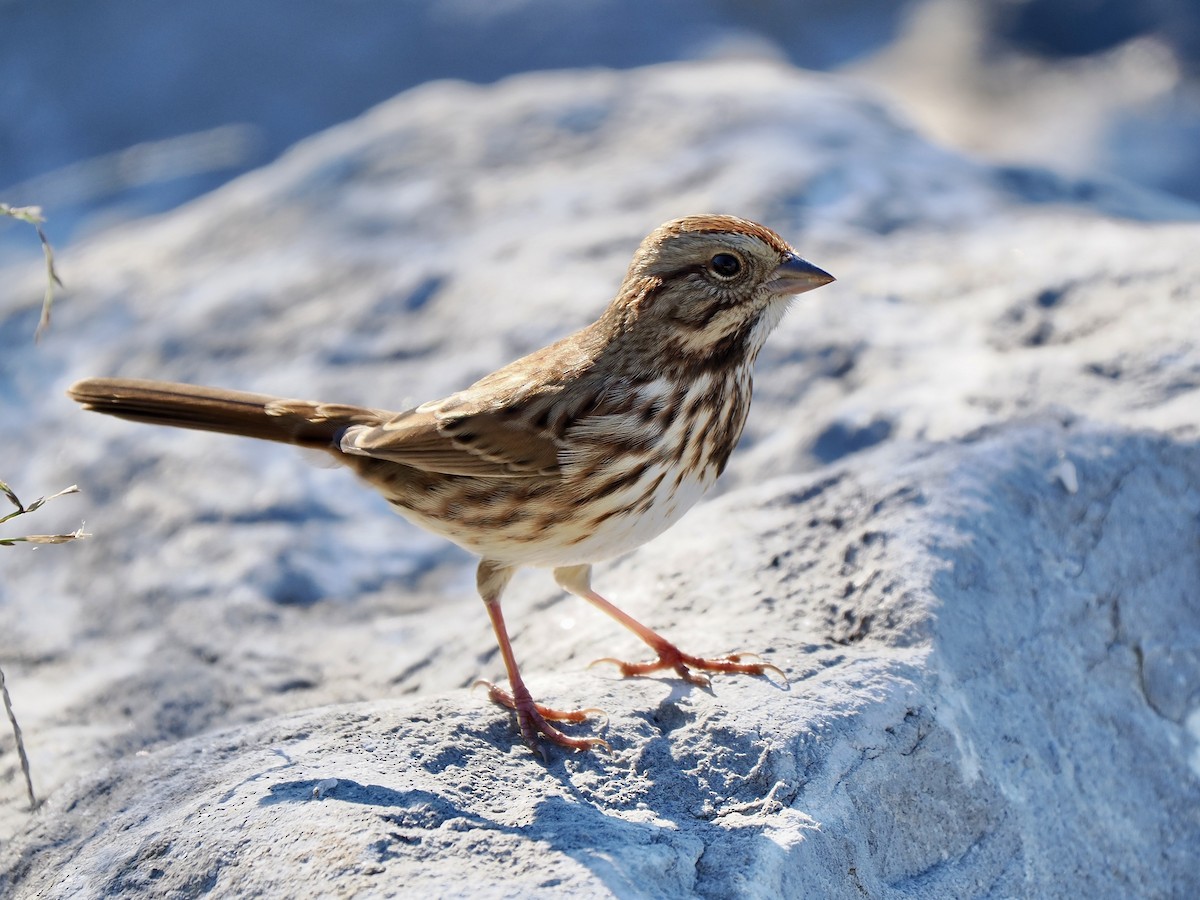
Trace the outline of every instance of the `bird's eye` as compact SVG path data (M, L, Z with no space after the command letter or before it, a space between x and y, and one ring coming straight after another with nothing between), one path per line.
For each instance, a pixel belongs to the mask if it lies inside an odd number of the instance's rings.
M717 275L723 278L731 278L738 274L741 270L742 266L741 260L735 255L728 253L718 253L711 258L710 263L710 268Z

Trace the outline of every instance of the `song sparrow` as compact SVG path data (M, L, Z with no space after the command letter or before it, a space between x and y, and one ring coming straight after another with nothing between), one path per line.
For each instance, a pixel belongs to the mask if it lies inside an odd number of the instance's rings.
M650 663L615 662L626 676L671 668L691 683L708 684L704 671L761 674L778 668L734 654L716 659L690 656L598 595L590 586L591 564L628 552L664 531L698 500L722 472L744 426L751 397L751 366L770 331L778 324L792 296L831 282L833 277L802 259L776 233L756 223L728 216L706 215L672 220L653 231L637 249L617 296L596 322L479 380L465 390L401 413L156 381L95 378L72 385L70 395L89 409L141 422L222 432L324 449L380 491L402 516L482 557L476 578L504 660L511 691L488 684L491 699L515 711L524 740L537 751L540 737L575 750L608 745L598 737L570 738L550 722L583 721L590 710L562 711L536 704L521 677L500 609L501 594L518 566L551 567L557 583L627 626L657 653Z

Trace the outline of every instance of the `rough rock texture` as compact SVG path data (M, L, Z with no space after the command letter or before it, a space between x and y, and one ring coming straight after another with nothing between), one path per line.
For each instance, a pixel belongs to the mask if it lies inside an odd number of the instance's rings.
M0 895L244 895L611 893L620 896L1186 896L1200 888L1193 860L1200 843L1200 267L1197 210L1128 189L985 167L928 146L872 101L836 81L771 66L728 63L520 77L488 88L430 84L299 146L279 161L167 217L103 236L62 263L73 290L43 348L30 346L39 292L36 266L5 274L0 310L0 475L30 497L78 481L86 492L39 511L39 531L89 525L84 544L5 553L0 596L0 652L47 805L35 817L23 812L11 739L0 740ZM466 556L408 527L343 472L313 467L290 449L137 426L79 413L60 390L85 373L159 376L395 408L445 393L594 316L612 293L639 238L666 217L702 210L736 212L774 225L840 281L798 302L761 357L750 424L718 497L650 546L596 573L598 588L693 651L758 650L789 673L790 690L752 679L718 678L709 692L664 679L625 681L584 665L597 655L639 655L635 640L530 572L518 578L505 605L534 691L555 704L604 707L614 754L536 760L517 742L510 718L466 687L501 672Z

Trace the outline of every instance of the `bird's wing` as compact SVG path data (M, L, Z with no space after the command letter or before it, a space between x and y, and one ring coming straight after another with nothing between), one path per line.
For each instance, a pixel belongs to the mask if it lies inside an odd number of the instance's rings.
M559 440L545 428L539 428L520 412L510 412L505 408L480 410L472 412L448 411L443 405L456 399L452 397L402 413L376 426L360 425L347 428L340 445L343 452L394 461L430 472L481 477L521 478L554 475L558 470Z
M593 413L610 385L599 383L595 360L603 348L603 333L590 326L489 374L461 392L396 415L378 425L364 424L348 427L341 440L342 452L390 460L432 472L480 477L531 478L558 475L566 431L574 422Z

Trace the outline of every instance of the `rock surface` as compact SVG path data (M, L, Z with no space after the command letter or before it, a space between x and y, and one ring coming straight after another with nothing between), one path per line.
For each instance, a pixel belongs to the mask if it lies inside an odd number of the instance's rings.
M27 495L79 482L86 494L43 508L38 531L86 525L94 536L80 545L7 553L0 593L0 653L47 806L32 818L22 810L11 738L1 740L0 893L55 896L240 894L609 893L619 896L1180 896L1200 889L1191 859L1200 845L1200 345L1198 211L1136 190L982 166L929 146L852 87L778 66L727 63L525 76L485 88L438 82L401 96L170 216L106 234L61 263L72 288L43 347L30 346L39 291L36 266L6 274L0 313L0 475ZM693 651L758 650L789 673L789 691L756 679L718 679L710 692L659 679L624 681L584 666L595 656L639 654L634 640L529 572L515 582L505 606L534 691L553 703L604 707L614 754L534 760L516 740L510 719L466 687L501 672L466 556L408 527L344 473L314 467L289 449L143 427L83 415L60 392L75 377L100 373L173 378L396 408L446 393L595 316L612 293L639 238L661 220L699 210L737 212L773 225L840 281L798 303L761 356L752 421L715 499L650 546L596 573L598 588Z

